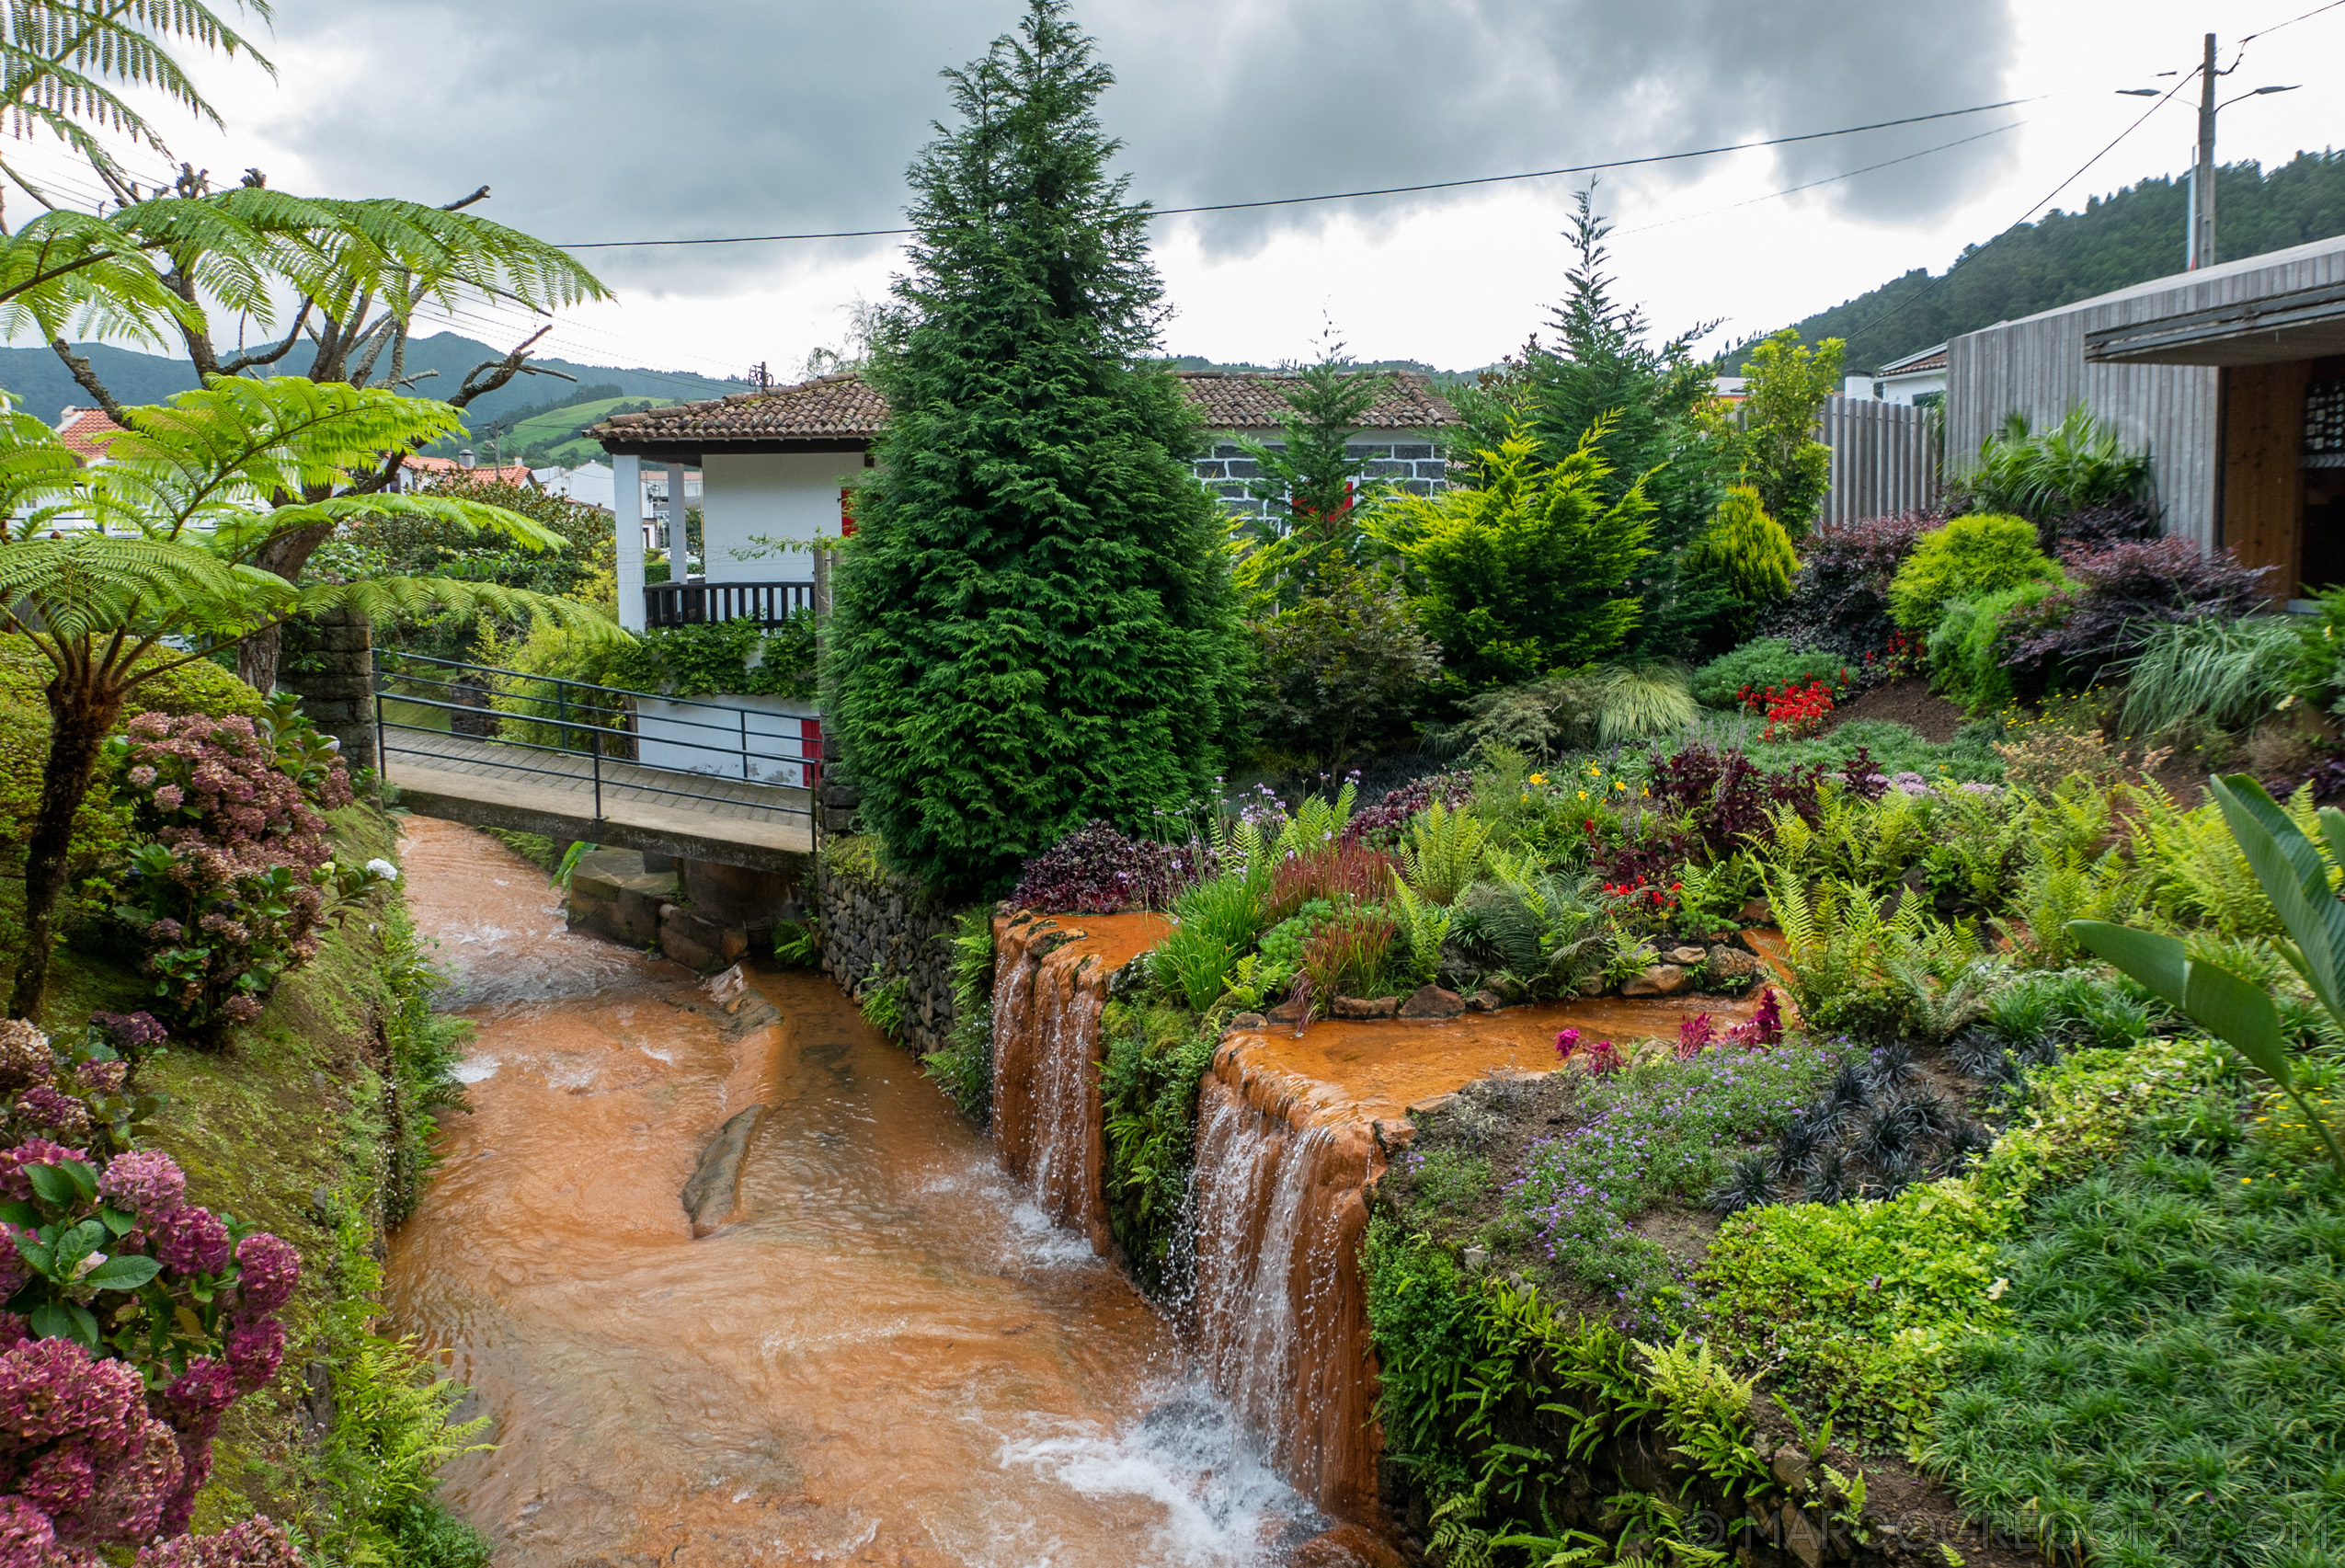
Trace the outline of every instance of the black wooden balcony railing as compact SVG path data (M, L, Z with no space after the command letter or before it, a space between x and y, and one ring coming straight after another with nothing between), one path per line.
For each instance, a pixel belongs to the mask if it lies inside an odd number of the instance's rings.
M753 618L768 628L780 625L794 613L814 609L816 586L812 581L779 582L710 582L695 580L645 585L646 628L652 629Z

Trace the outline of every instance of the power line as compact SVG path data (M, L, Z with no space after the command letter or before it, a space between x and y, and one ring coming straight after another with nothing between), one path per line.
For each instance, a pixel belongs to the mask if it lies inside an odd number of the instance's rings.
M2246 43L2332 10L2345 6L2345 0L2329 0L2329 2L2300 15L2246 36L2237 40L2238 46L2243 47Z
M1879 162L1738 202L1620 231L1624 236L1709 217L1843 180L2004 133L2026 125L2029 121L2019 120L1902 156Z
M2163 108L2181 87L2195 79L2195 73L2182 75L2138 118L2000 233L2029 222ZM1952 276L1957 268L1950 266L1945 272L1926 280L1912 294L1882 315L1862 325L1860 329L1873 332L1895 321ZM2345 0L2333 0L2333 5L2345 5Z
M1152 210L1150 217L1162 217L1261 209L1482 186L1672 162L1814 141L1970 115L2039 101L2054 95L2040 95L1953 110L1889 120L1868 124L1659 155L1651 155L1533 171L1390 187ZM558 249L664 247L872 237L898 237L917 232L909 228L618 241L560 243Z

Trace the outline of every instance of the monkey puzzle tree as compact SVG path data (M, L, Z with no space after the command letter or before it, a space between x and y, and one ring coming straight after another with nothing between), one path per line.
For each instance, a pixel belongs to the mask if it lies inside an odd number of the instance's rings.
M897 319L878 345L872 372L894 410L836 573L828 711L862 791L862 810L899 870L964 887L998 882L1025 855L1093 817L1132 827L1210 783L1240 678L1240 643L1217 509L1182 458L1199 442L1195 419L1169 373L1140 362L1155 347L1163 307L1144 236L1148 212L1105 167L1119 147L1100 131L1093 106L1113 77L1056 0L1033 0L1021 31L947 78L962 123L941 133L914 164L912 272L897 285Z

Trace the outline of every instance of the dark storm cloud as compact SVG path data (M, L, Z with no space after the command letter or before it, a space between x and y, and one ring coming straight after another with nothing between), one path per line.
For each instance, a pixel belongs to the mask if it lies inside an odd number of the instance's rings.
M1095 1L1076 10L1120 79L1103 109L1140 194L1168 207L1497 173L1816 130L1999 98L2014 43L2008 0L1905 6L1864 0L1163 0L1148 5ZM958 0L498 0L487 6L421 0L288 0L278 8L277 51L290 75L325 51L336 87L323 117L286 114L296 95L262 92L227 107L234 124L302 151L333 189L445 198L489 182L497 216L555 241L892 226L901 221L904 167L947 107L939 68L967 61L1018 17L1014 5ZM1819 196L1837 215L1882 220L1914 217L1970 189L2009 148L2000 138L1826 188ZM699 291L823 256L829 246L591 253L614 281ZM1986 128L1986 117L1781 148L1766 189L1819 177ZM1317 226L1340 209L1334 204L1202 219L1215 249L1245 250L1284 225ZM1372 223L1422 212L1441 198L1390 198L1349 206ZM1638 179L1693 178L1698 163Z

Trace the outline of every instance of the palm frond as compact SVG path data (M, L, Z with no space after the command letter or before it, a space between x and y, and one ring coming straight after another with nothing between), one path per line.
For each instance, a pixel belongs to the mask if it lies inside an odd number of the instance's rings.
M447 612L556 626L601 640L624 641L629 635L599 609L577 601L496 584L440 578L390 577L341 584L303 584L299 591L299 612L307 615L329 609L349 610L372 619L419 619Z

